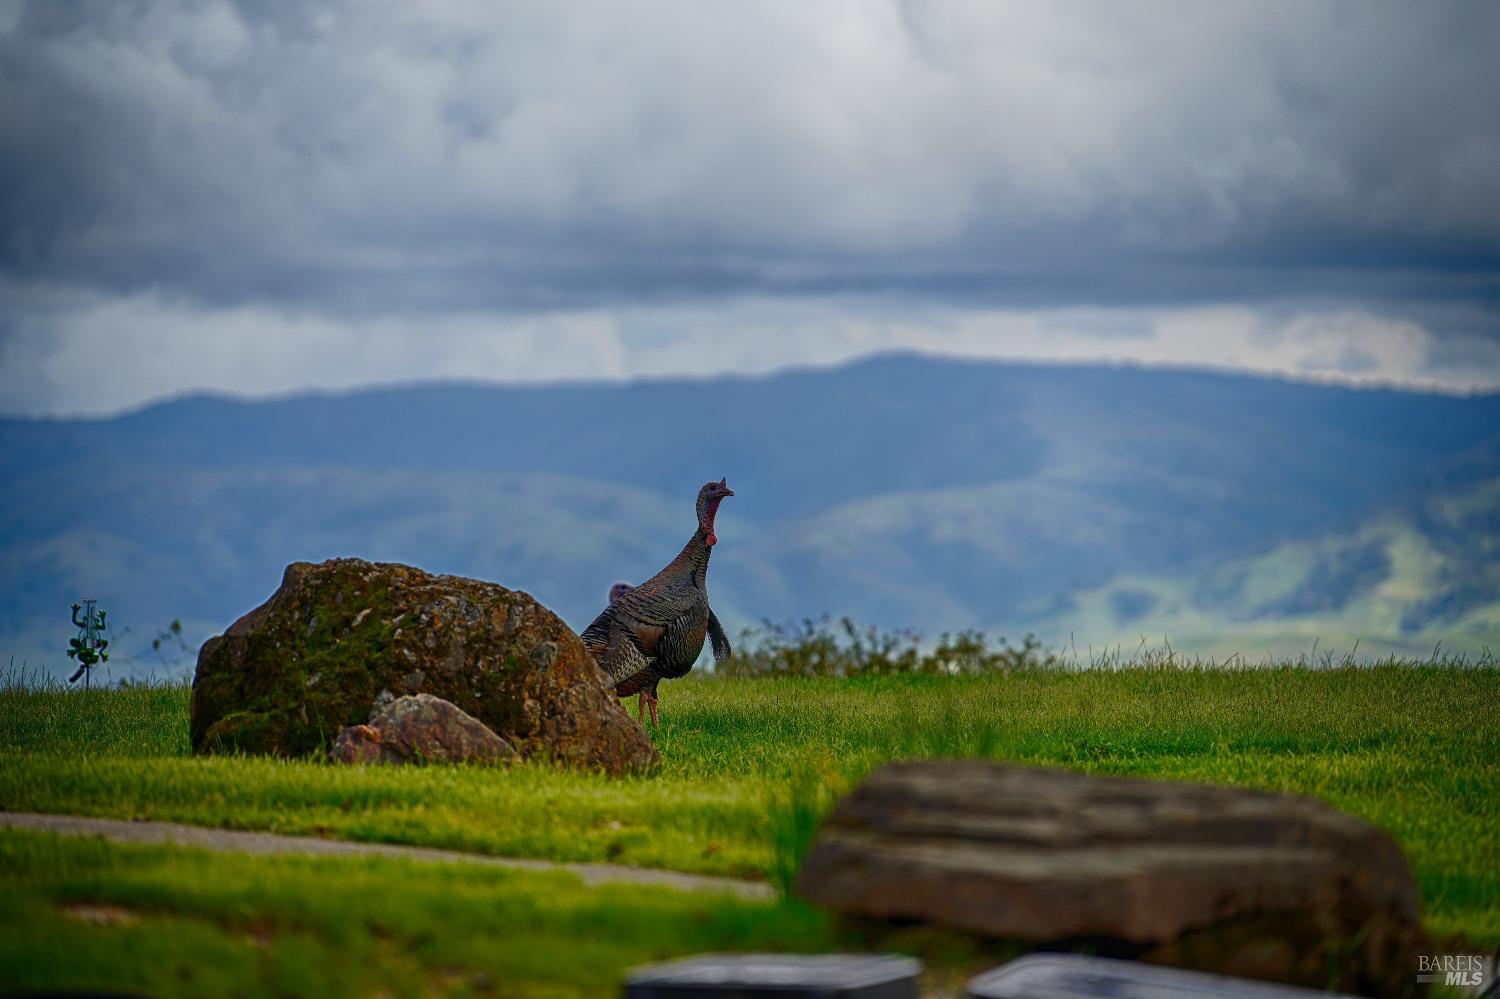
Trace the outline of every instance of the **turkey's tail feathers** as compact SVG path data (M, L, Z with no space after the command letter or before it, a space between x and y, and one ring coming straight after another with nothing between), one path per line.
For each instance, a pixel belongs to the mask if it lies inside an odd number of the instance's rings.
M714 613L710 610L708 617L708 632L713 656L716 664L721 664L730 658L732 651L728 637Z

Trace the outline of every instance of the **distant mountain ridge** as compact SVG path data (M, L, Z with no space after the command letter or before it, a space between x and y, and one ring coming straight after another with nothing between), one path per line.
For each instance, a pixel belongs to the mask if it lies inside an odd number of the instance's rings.
M729 626L830 614L929 633L973 627L1097 645L1166 635L1177 646L1246 653L1358 639L1366 651L1500 647L1500 395L1458 397L1176 370L992 363L888 355L837 368L758 377L557 386L422 385L259 401L187 397L107 420L0 419L0 593L0 655L62 671L69 602L95 595L135 642L179 616L200 639L266 597L289 561L356 554L485 578L530 591L578 627L593 615L612 581L643 578L671 557L691 529L691 498L705 479L727 476L737 495L725 504L710 589Z

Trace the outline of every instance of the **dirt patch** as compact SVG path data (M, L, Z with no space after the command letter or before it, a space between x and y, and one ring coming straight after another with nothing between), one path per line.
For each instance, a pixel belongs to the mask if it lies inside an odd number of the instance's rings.
M137 923L141 920L140 914L120 906L102 903L91 903L79 902L62 905L60 910L64 915L77 920L103 926L129 925Z
M451 850L206 828L165 822L138 822L77 816L0 812L0 827L24 828L68 835L99 836L118 842L176 845L211 850L266 854L381 856L428 862L471 863L512 869L561 871L573 874L587 884L626 883L684 890L727 893L754 900L771 900L776 893L769 885L741 880L622 865L591 863L566 863L468 853Z

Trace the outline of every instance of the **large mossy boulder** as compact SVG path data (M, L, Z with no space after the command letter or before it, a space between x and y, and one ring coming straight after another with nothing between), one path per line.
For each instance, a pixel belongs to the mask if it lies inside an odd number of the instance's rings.
M1421 927L1418 890L1407 861L1392 838L1377 827L1313 799L1202 784L1105 776L977 761L932 761L889 765L877 771L838 806L820 832L800 872L799 890L807 899L857 918L924 921L1028 946L1079 946L1198 970L1376 995L1400 995L1413 988L1416 957L1428 945Z
M326 752L344 728L366 722L374 710L397 697L425 692L448 701L484 723L525 757L550 759L618 774L648 767L658 758L645 731L622 709L606 678L573 631L528 594L478 580L432 574L404 565L340 559L288 565L280 588L266 602L205 643L200 652L192 689L190 739L195 753L226 751L295 756Z

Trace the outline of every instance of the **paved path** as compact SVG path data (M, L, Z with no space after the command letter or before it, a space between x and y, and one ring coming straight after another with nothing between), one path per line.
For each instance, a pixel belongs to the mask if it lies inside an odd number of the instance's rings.
M72 816L0 811L0 827L19 828L69 835L98 836L117 842L180 845L212 850L264 854L291 854L347 856L378 856L429 862L469 863L523 870L565 871L576 875L587 884L623 883L688 890L726 892L748 899L767 900L775 897L772 887L762 883L619 865L584 863L566 863L502 857L442 849L219 829L160 822L139 822Z

